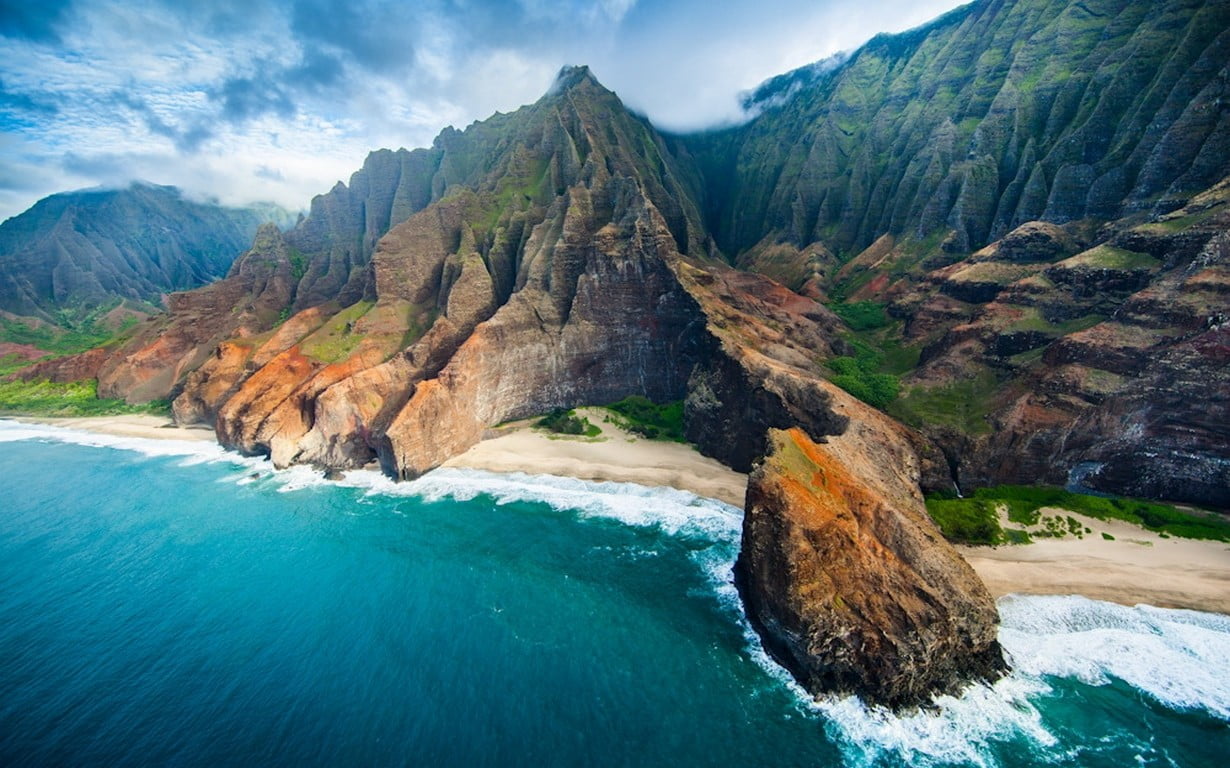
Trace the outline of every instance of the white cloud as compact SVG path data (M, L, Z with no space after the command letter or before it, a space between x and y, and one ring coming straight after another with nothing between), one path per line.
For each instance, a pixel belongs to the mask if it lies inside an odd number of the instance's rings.
M0 218L18 213L40 197L63 189L142 178L235 203L265 199L298 209L358 168L369 149L426 146L446 124L462 127L495 111L510 111L539 97L562 65L585 63L630 105L667 129L692 129L738 118L737 95L769 77L853 46L879 31L911 27L957 4L954 0L742 0L717 6L705 0L638 3L633 0L517 0L516 4L461 0L426 0L413 6L391 0L286 0L282 3L212 0L186 5L168 0L81 0L57 22L58 39L0 38L1 84L17 106L0 106ZM332 28L317 22L334 18L370 28Z

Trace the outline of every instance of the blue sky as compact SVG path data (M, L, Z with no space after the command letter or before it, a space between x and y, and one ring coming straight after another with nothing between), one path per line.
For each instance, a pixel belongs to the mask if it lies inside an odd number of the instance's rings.
M951 0L583 0L285 0L0 0L0 220L53 192L140 179L179 186L191 194L236 203L269 199L296 210L358 168L371 149L426 146L447 125L461 126L538 99L564 64L585 64L629 105L666 129L696 129L739 119L737 95L782 72L856 46L878 32L907 30L961 3Z

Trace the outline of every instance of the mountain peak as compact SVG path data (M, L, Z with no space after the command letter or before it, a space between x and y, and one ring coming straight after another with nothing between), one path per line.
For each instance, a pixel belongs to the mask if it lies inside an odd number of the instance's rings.
M568 91L586 83L603 88L587 65L568 65L561 68L549 90L549 96Z

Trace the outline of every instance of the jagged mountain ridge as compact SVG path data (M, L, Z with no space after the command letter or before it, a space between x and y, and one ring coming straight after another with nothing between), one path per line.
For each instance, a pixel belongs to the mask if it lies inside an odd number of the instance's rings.
M920 364L901 381L908 398L892 412L925 430L943 449L959 486L1042 482L1065 484L1078 469L1087 485L1110 492L1230 507L1230 429L1221 405L1230 397L1225 316L1230 309L1223 239L1228 225L1226 181L1230 165L1230 5L1192 0L1143 3L1020 0L972 3L908 33L878 37L836 66L812 67L776 78L758 91L764 111L745 126L709 134L670 138L679 155L693 158L705 179L695 190L716 243L743 268L762 272L814 297L880 302L902 329L880 340L920 352ZM951 404L954 395L970 415L962 420L937 413L931 402Z
M963 616L919 640L911 631L867 626L858 641L881 636L905 657L941 659L931 670L914 665L887 681L874 674L844 677L828 687L903 706L998 670L993 604L971 573L925 519L918 488L920 476L936 470L923 439L855 401L820 378L819 361L829 356L839 321L823 307L759 275L737 272L709 255L697 214L660 139L583 69L574 69L541 101L509 117L499 152L484 157L481 129L447 137L454 151L488 171L476 185L457 185L381 237L366 269L364 300L343 308L321 305L304 309L268 332L255 307L267 298L286 301L282 280L290 268L287 239L268 229L225 281L185 296L169 330L177 334L201 327L188 304L211 296L224 303L247 296L235 333L186 379L173 407L179 421L212 421L222 442L249 453L269 454L278 466L302 461L337 468L361 466L376 458L395 477L415 477L475 443L488 425L576 404L609 401L633 392L659 400L685 398L689 436L710 453L743 470L765 451L770 427L794 426L816 440L845 432L852 416L875 427L846 444L849 456L891 451L902 459L869 495L880 500L861 525L886 524L895 558L879 572L891 581L909 580L913 567L926 568L928 583L912 582L929 616ZM142 338L117 355L120 365L99 376L109 386L141 369L151 350L169 336L165 328L154 343ZM855 595L867 568L843 579ZM898 542L929 541L928 547L898 546Z
M267 219L288 225L289 214L273 205L230 208L187 200L174 188L135 182L127 188L88 190L52 195L0 225L0 311L54 322L66 311L74 319L100 307L126 300L156 312L163 294L204 285L225 275L236 257L249 245L258 226Z
M622 148L616 156L665 221L677 250L694 258L723 257L817 297L833 294L884 302L903 325L899 343L924 348L920 366L903 383L924 393L971 379L994 381L981 422L1015 434L1005 442L915 419L942 447L957 483L1064 481L1072 467L1093 462L1111 468L1091 478L1105 489L1224 505L1225 435L1182 406L1196 401L1168 387L1165 368L1137 378L1136 367L1113 364L1125 353L1082 342L1059 344L1072 330L1122 347L1122 323L1085 330L1088 323L1107 319L1152 281L1182 292L1182 273L1218 229L1217 210L1200 210L1201 226L1142 239L1150 220L1187 221L1170 211L1225 160L1225 81L1226 9L1220 4L1178 0L1156 3L1103 4L1052 0L988 1L961 8L908 34L878 37L849 57L770 81L757 98L764 112L746 126L700 137L663 137L614 98L581 99L592 128L581 130L578 109L560 111L560 100L582 83L590 95L605 92L585 67L567 70L554 92L537 104L441 135L429 149L374 152L347 185L314 199L311 214L285 236L290 304L207 324L170 317L143 330L131 348L147 347L158 354L112 356L100 372L100 392L139 400L174 395L221 341L268 335L285 315L316 307L317 330L344 307L388 300L411 275L402 268L371 269L380 236L400 222L435 207L452 222L446 251L473 249L492 277L497 307L513 294L526 239L585 163L595 137ZM1013 190L1033 149L1028 181L1046 201L1027 213L1060 222L1063 245L1025 267L961 250L971 241L968 174L981 149L993 148L997 193L978 196L986 240L1025 215ZM1186 316L1134 313L1154 341L1131 341L1135 355L1163 361L1177 342L1196 388L1215 399L1226 386L1208 319L1227 303L1212 280L1201 278L1200 301L1178 301ZM1066 219L1089 210L1089 195L1066 210L1056 195L1076 145L1100 178L1123 172L1125 196L1101 206L1109 218ZM1163 265L1108 282L1087 269L1063 270L1051 264L1118 239ZM380 323L382 357L430 329L462 267L440 267L443 287L432 303L421 288L408 318ZM1128 439L1113 414L1140 413L1136 384L1148 378L1150 394L1174 405L1146 419L1157 428ZM864 207L906 198L929 201L930 219L863 216ZM850 194L877 147L893 146L866 201ZM1184 482L1165 482L1166 471L1128 471L1161 450ZM1032 284L1047 269L1061 280L1042 301ZM1193 119L1204 126L1180 156L1167 153L1193 131ZM204 403L183 411L185 417L213 418L216 406ZM1030 230L1028 221L1003 240L1005 254ZM877 238L852 260L837 256L871 237ZM1012 360L1039 351L1046 353L1025 367ZM1112 130L1097 130L1104 120L1127 115ZM417 231L434 236L440 225L419 223ZM1202 275L1221 275L1215 257ZM1061 39L1063 55L1043 56ZM903 197L901 184L921 185ZM824 209L837 217L822 227ZM833 155L824 148L858 148Z

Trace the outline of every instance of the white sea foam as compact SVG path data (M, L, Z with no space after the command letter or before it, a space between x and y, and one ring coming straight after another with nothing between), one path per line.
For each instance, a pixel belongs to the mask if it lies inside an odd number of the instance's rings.
M1010 596L1000 601L1001 625L1000 640L1011 659L1015 674L1038 678L1045 676L1073 678L1092 685L1103 685L1116 677L1168 707L1181 710L1200 709L1230 722L1230 675L1224 663L1230 656L1230 616L1141 606L1129 607L1072 596L1034 597Z
M521 502L545 503L555 509L572 511L582 517L613 519L632 526L657 528L667 534L701 538L714 543L737 543L741 528L742 512L737 507L673 488L649 487L626 483L589 481L564 477L518 473L495 473L479 470L446 468L435 470L414 481L398 483L376 472L359 470L345 473L341 484L364 489L372 495L416 496L431 501L448 498L464 501L487 495L499 505Z
M227 451L214 442L117 436L51 425L22 423L9 420L0 420L0 442L10 442L24 440L47 440L93 447L111 448L136 452L152 457L169 457L182 456L190 460L209 461L238 456Z

